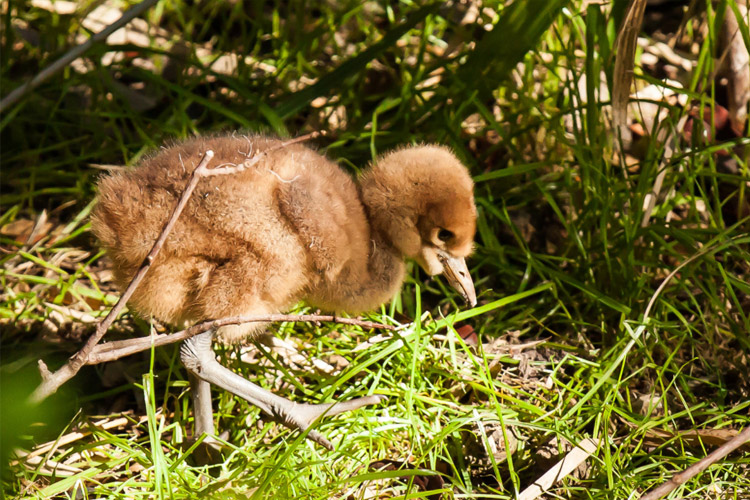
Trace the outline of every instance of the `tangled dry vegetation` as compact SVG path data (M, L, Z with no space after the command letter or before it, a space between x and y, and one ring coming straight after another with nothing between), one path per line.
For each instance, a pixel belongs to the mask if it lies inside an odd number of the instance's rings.
M523 498L633 498L669 480L748 428L750 401L750 185L748 123L750 25L744 2L568 2L564 1L399 3L294 1L157 3L3 110L0 236L2 294L0 298L3 493L12 498ZM213 394L227 451L222 463L212 467L195 464L187 380L174 344L85 368L39 407L22 404L40 381L38 359L55 370L78 350L118 299L107 260L91 237L87 218L95 201L94 182L104 172L132 165L166 140L225 130L262 131L287 136L326 131L314 144L354 174L379 153L400 144L428 141L448 144L473 171L479 215L475 255L470 262L480 305L467 311L442 282L429 280L414 267L400 296L365 319L394 326L396 331L378 332L362 326L280 322L257 344L220 350L224 363L264 387L297 401L316 402L349 399L360 389L390 396L387 404L321 423L319 428L337 447L330 453L258 415L258 410L228 394ZM129 5L119 1L77 2L32 0L28 8L4 2L0 81L4 98L74 46L118 19ZM748 444L677 487L674 498L750 498ZM169 331L166 327L123 311L105 336L107 342ZM576 463L564 471L554 468L563 457ZM315 313L301 303L295 313Z

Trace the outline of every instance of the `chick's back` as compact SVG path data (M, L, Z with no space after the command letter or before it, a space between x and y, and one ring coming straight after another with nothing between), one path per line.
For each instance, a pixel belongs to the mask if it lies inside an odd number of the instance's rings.
M366 272L369 227L355 185L350 176L324 157L300 144L269 151L257 164L237 174L214 176L201 179L160 253L130 302L130 306L139 312L176 325L240 314L266 314L285 310L322 282L334 282L340 273L357 274ZM136 168L104 177L99 183L99 200L92 214L92 228L112 259L115 279L121 288L126 287L155 242L204 153L210 148L215 154L209 168L216 168L223 164L240 164L254 154L278 146L278 139L259 136L197 137L163 149Z

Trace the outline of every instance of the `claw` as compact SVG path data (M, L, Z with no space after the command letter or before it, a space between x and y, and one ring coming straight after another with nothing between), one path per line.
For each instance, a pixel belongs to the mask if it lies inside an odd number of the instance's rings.
M388 398L383 395L372 395L341 402L318 404L301 404L290 402L288 406L283 404L275 405L267 415L270 419L291 429L295 429L304 432L319 418L337 415L341 413L358 409L362 407L380 403ZM307 438L326 448L330 451L334 451L333 444L317 431L313 429L308 432Z

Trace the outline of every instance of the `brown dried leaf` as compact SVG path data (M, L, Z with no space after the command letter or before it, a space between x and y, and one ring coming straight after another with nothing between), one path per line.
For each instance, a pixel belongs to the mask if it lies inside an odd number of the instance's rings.
M53 227L53 224L47 221L45 216L42 220L41 216L36 222L28 219L18 219L3 226L0 230L0 234L7 236L19 242L29 245L33 245L47 235Z
M19 241L25 241L29 236L34 225L34 221L27 219L17 219L5 225L0 228L0 234L4 235Z
M456 332L467 345L472 346L476 346L478 343L478 337L473 327L467 323L456 328Z
M670 431L654 428L646 431L644 438L644 443L651 446L659 446L671 440L680 439L690 446L700 447L702 446L717 447L722 445L729 441L738 435L740 431L726 428L722 429L700 429L674 433ZM741 450L750 452L750 441L738 447Z
M633 68L638 36L642 23L646 0L633 0L630 4L624 18L616 40L616 58L613 76L613 93L612 97L613 123L615 130L619 131L623 142L628 142L630 132L627 127L627 108L633 76Z

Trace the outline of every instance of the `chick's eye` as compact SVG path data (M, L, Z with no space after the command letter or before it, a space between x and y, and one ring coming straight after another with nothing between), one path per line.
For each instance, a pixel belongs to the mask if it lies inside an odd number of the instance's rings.
M446 229L441 228L438 233L438 237L441 241L446 242L454 237L454 233Z

